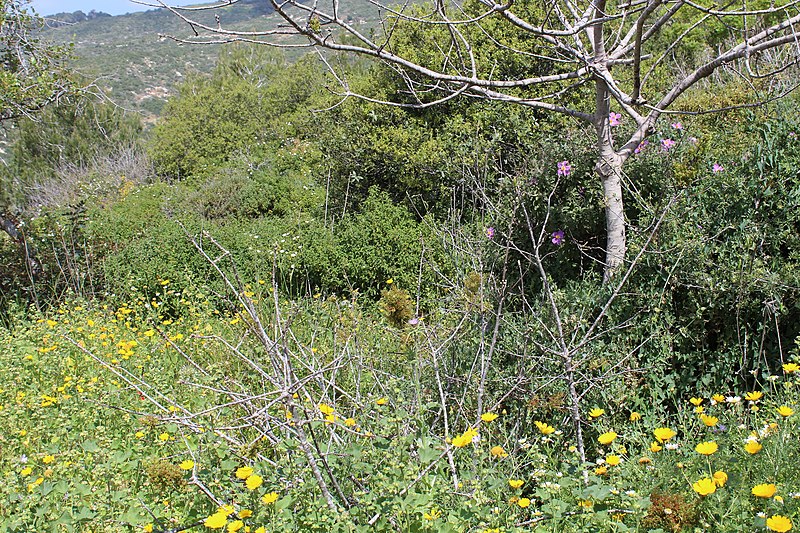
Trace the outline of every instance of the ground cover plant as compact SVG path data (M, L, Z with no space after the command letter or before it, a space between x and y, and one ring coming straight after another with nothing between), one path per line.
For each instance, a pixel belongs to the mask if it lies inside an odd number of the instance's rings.
M435 346L450 329L427 319L399 331L362 313L358 299L319 299L303 303L274 301L270 284L256 284L241 295L248 308L226 316L208 305L202 294L178 293L163 279L153 301L139 296L116 308L74 301L3 336L2 469L4 473L2 523L6 531L164 531L193 525L198 530L287 530L352 531L397 528L410 531L572 531L789 530L800 506L800 475L794 461L800 446L797 423L799 368L792 360L758 378L749 390L679 391L676 412L638 411L613 402L592 404L582 412L587 462L581 462L562 406L554 399L551 406L513 405L493 397L479 413L467 408L474 384L443 385L452 368ZM264 314L263 330L291 336L280 349L295 352L285 362L296 371L294 388L275 387L279 375L269 361L278 355L253 339L255 311ZM165 317L159 310L171 298L188 311L175 321ZM520 431L519 412L530 411L535 431Z

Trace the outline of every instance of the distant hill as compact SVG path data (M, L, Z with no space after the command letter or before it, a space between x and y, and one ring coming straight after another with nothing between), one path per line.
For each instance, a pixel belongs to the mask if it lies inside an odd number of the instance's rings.
M189 75L196 73L208 73L213 69L221 45L183 45L161 35L183 38L194 36L193 30L164 8L117 16L96 12L63 13L47 17L50 23L44 34L45 39L61 43L74 42L75 68L89 79L96 79L98 84L106 89L113 100L124 108L142 112L148 120L154 120L168 98L176 92L176 87ZM230 28L252 30L273 27L279 23L279 19L264 0L242 0L233 6L207 12L200 12L201 22L216 26L215 15L219 15L221 25ZM360 23L367 25L374 24L378 17L374 13L370 19L365 17ZM294 56L304 53L304 49L295 49Z
M66 12L49 15L46 18L47 25L52 28L75 23L84 22L88 20L93 20L99 18L111 17L113 15L99 11L91 10L88 14L79 10L72 13Z

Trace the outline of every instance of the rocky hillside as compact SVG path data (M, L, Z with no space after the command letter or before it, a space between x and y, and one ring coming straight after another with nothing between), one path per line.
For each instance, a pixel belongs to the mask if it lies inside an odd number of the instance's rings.
M104 88L114 101L125 108L141 112L151 121L156 117L169 97L186 76L209 72L214 66L221 45L181 45L173 37L178 39L194 36L193 30L167 10L158 9L118 16L77 16L66 13L50 17L52 23L45 33L45 38L57 42L74 43L75 62L78 71ZM258 0L243 0L234 6L205 13L203 22L215 24L214 15L219 15L221 23L227 27L245 29L265 28L276 25L279 19L268 7L268 3Z

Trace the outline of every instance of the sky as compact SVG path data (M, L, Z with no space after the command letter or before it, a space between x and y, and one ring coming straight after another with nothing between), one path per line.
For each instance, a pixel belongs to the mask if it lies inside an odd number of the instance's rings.
M138 11L144 11L152 8L135 4L127 0L32 0L31 4L40 15L48 15L63 12L73 12L79 10L87 13L92 10L105 12L110 14L115 15ZM170 0L165 3L172 5L185 5L203 3L199 0L188 1L174 0ZM157 4L157 1L151 1L150 4Z

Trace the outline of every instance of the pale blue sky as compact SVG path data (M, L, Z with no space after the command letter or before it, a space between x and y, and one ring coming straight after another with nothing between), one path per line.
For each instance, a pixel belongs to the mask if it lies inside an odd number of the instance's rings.
M72 12L80 10L86 13L92 10L105 12L113 15L117 15L130 12L147 10L152 8L147 7L136 4L127 0L32 0L31 4L40 15L47 15L62 12ZM172 5L185 5L202 3L202 0L185 1L177 0L170 0L165 3ZM156 4L159 2L153 1L147 3Z

